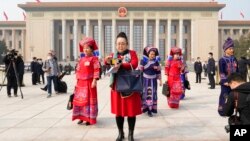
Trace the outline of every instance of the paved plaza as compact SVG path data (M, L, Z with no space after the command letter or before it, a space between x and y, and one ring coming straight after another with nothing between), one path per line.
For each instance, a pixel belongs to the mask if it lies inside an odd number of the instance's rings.
M51 98L46 98L47 93L39 89L44 85L37 85L33 86L31 83L31 73L25 73L25 81L26 87L21 87L25 98L21 99L19 89L18 92L19 97L14 97L8 98L6 92L6 87L4 87L0 93L0 141L85 141L96 141L100 140L105 141L114 141L118 134L116 126L115 117L110 111L110 98L109 77L103 77L98 83L98 104L99 110L97 124L92 126L78 125L77 121L71 122L72 111L65 110L69 95L73 92L74 86L76 82L74 74L67 75L62 79L68 83L68 94L57 94L53 93ZM145 114L138 116L136 124L134 136L136 141L199 141L229 141L229 135L225 132L224 127L227 123L227 118L220 117L217 113L217 109L218 99L220 91L220 88L217 84L216 89L212 90L208 89L208 79L202 79L202 83L200 84L195 83L195 73L189 73L189 78L191 85L191 90L186 92L186 98L181 101L180 108L177 110L169 108L165 97L161 93L162 86L158 88L158 109L159 113L153 117L149 117ZM128 131L127 120L125 120L124 128L125 134L125 140L127 140Z

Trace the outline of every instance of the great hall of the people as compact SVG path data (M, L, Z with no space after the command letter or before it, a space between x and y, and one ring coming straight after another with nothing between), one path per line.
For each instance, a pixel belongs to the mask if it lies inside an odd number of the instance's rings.
M27 16L26 21L0 21L0 40L5 40L6 44L9 49L17 49L24 57L25 61L29 61L34 57L45 58L49 50L55 50L59 61L73 61L77 59L79 55L78 43L83 37L88 36L93 37L96 41L99 47L100 57L104 57L115 51L115 43L116 35L122 31L127 34L129 42L129 48L137 51L138 56L141 57L143 48L149 45L153 45L159 49L163 61L169 53L170 48L176 46L180 47L183 51L184 59L188 61L192 61L199 57L203 60L207 60L208 52L213 52L216 60L223 55L222 46L226 38L230 37L237 40L241 35L247 35L250 31L250 21L227 21L219 20L219 11L227 5L214 2L44 2L40 3L30 2L24 4L18 4L18 6L25 11Z

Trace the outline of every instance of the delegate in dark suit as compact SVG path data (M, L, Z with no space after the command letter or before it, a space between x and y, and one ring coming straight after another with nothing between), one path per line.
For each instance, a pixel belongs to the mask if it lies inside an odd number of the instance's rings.
M213 52L212 54L210 51L209 56L207 67L208 78L209 78L210 89L214 89L215 87L215 82L214 78L215 72L215 61L213 57Z

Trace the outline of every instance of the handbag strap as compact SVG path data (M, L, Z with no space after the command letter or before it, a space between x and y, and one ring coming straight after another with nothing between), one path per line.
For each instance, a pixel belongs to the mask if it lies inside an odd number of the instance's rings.
M131 67L131 70L134 71L134 70L131 63L129 63Z
M235 114L237 117L238 111L238 92L233 92L234 96L234 108Z

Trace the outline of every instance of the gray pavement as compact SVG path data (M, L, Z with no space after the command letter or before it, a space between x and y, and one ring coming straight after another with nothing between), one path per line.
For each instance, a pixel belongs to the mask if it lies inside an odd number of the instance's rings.
M98 99L99 113L96 125L91 126L77 125L77 121L71 122L71 111L66 110L66 106L69 96L73 91L74 86L76 82L74 74L66 76L62 79L68 83L68 93L58 95L53 93L51 98L46 98L46 92L40 90L41 85L31 86L31 74L27 73L25 76L25 81L26 87L21 87L24 94L24 99L20 99L20 91L18 91L19 97L14 97L8 98L6 92L6 87L4 87L0 93L0 141L85 141L98 141L96 140L113 141L116 139L118 132L116 128L115 117L110 111L110 98L109 77L102 78L98 83ZM135 140L142 141L147 141L151 140L158 141L165 141L169 140L174 141L225 141L229 140L229 135L225 132L224 127L227 123L227 118L220 117L217 113L217 104L220 91L220 88L217 84L216 89L212 90L208 89L208 79L203 79L201 84L194 83L194 73L189 73L189 78L191 85L191 90L186 92L186 98L182 101L179 109L177 110L169 108L165 97L161 93L161 86L158 90L158 107L159 113L153 117L149 117L145 114L137 116L137 120L134 134ZM128 128L126 119L124 126L125 136L125 140L127 140Z

